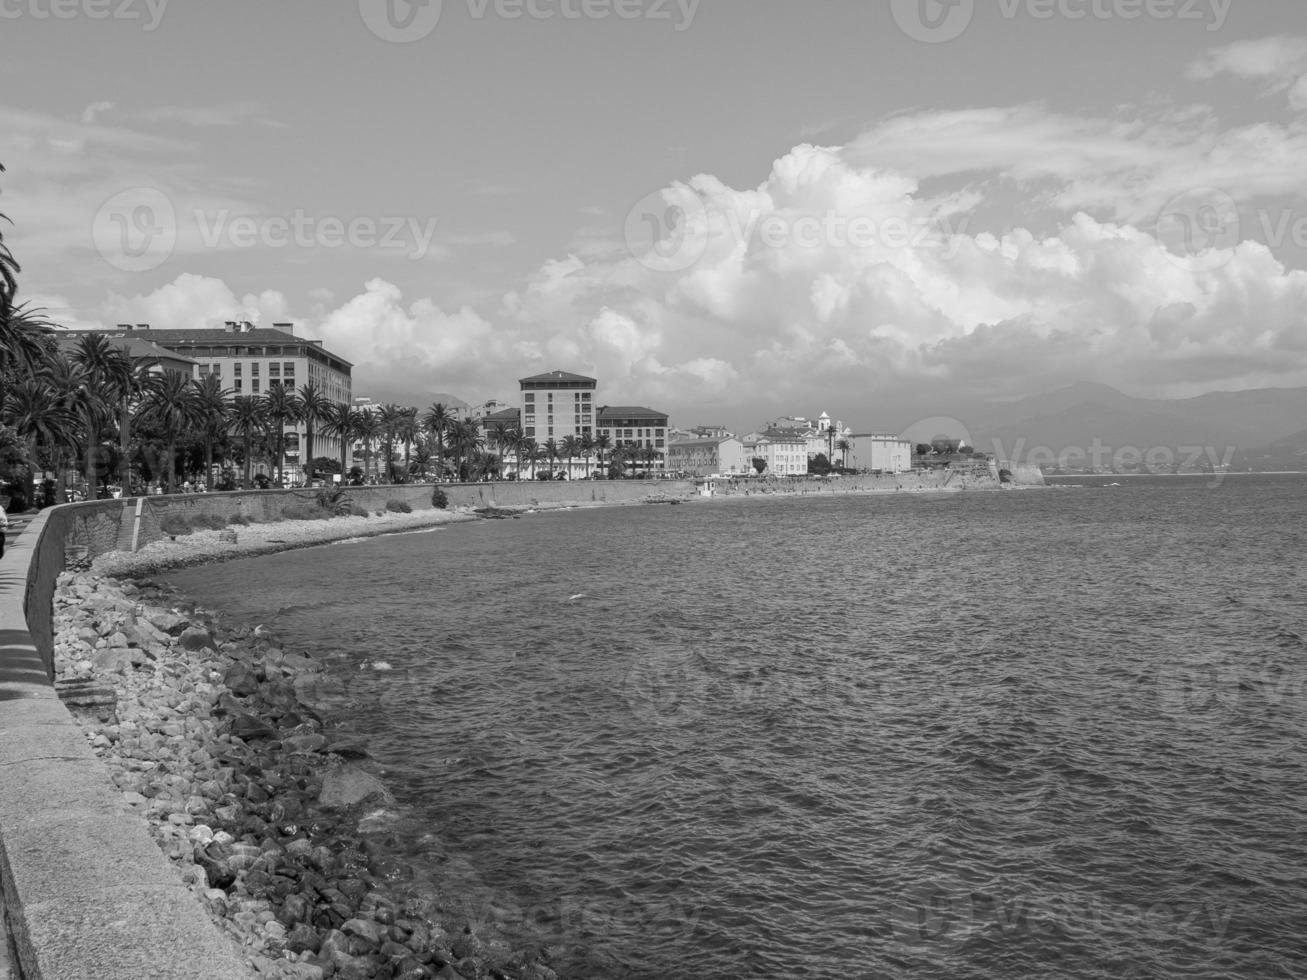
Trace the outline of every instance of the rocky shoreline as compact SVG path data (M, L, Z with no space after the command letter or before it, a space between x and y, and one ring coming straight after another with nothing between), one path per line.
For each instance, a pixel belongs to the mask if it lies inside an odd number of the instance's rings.
M191 889L241 948L252 976L301 980L387 978L557 980L541 953L508 952L478 936L466 924L442 921L433 900L405 886L405 868L359 830L359 821L391 800L385 786L369 770L365 743L337 729L315 709L334 682L327 663L286 649L276 637L259 629L227 629L198 611L173 590L153 582L110 579L99 569L131 567L130 556L104 556L92 572L64 572L55 601L56 687L108 768L126 806L138 814ZM165 556L157 553L141 565L156 569ZM289 531L285 524L274 526L283 542Z

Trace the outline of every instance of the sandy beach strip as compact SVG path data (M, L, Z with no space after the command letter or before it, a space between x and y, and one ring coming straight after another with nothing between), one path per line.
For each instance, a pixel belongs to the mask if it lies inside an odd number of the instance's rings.
M109 552L94 559L92 569L99 574L118 577L150 575L167 569L269 554L346 540L432 529L446 525L480 519L470 509L452 508L447 510L433 509L366 517L349 516L318 520L293 520L232 526L224 531L202 530L154 542L133 553L120 551Z

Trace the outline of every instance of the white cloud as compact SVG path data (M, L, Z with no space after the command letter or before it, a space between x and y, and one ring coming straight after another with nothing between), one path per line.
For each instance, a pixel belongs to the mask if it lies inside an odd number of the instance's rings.
M1272 36L1259 39L1242 41L1211 49L1187 67L1186 74L1192 80L1207 81L1226 73L1241 80L1262 82L1263 95L1288 93L1290 106L1296 111L1307 110L1307 38L1294 36Z

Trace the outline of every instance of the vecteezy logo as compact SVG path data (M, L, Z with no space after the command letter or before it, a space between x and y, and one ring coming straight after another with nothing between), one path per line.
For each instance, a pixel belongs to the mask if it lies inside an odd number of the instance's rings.
M1214 188L1198 188L1179 195L1167 203L1159 214L1156 231L1158 240L1165 246L1170 257L1189 271L1212 271L1229 263L1240 238L1240 221L1237 203L1229 194Z
M628 213L624 231L626 244L632 256L649 269L660 272L678 272L690 268L702 258L707 248L709 236L708 213L700 197L687 186L679 185L646 195Z
M665 727L679 727L696 723L705 716L711 679L699 654L693 650L660 650L639 653L629 666L621 682L621 691L632 712L645 723Z
M443 0L358 0L361 18L371 32L384 41L395 43L412 43L427 37L437 26L442 12Z
M927 43L942 43L956 39L968 28L974 15L975 0L891 0L891 10L896 23L904 33L915 40Z
M175 210L169 198L156 188L139 187L123 191L113 196L99 209L92 223L92 240L101 257L112 266L126 272L143 272L156 268L170 257L176 245L177 229Z

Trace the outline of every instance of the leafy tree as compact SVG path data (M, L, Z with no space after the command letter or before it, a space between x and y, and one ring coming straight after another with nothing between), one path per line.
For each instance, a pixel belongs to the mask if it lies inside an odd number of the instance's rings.
M808 469L809 473L815 475L828 475L832 468L828 457L824 454L819 453L809 460Z
M760 475L767 469L767 462L765 458L759 457L752 457L751 462L757 474Z

